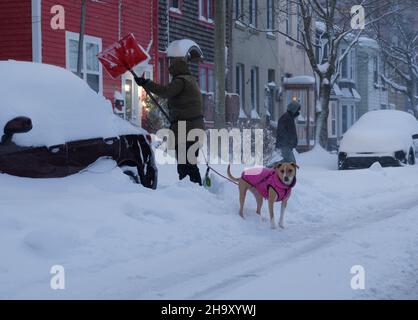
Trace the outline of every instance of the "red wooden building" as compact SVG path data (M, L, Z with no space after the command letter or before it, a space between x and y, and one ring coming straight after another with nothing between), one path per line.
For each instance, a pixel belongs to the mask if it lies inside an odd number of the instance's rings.
M102 68L96 57L97 53L101 51L125 35L132 32L141 45L148 50L151 57L148 65L136 70L139 74L146 72L151 77L156 78L157 71L154 67L154 61L158 61L158 0L86 0L85 30L82 74L92 89L108 98L113 104L118 91L125 98L127 118L137 125L141 123L141 91L134 82L130 74L126 74L120 79L113 80ZM51 64L63 67L74 72L77 70L77 59L81 11L81 0L0 0L0 60L13 59ZM37 77L29 74L30 77ZM24 78L22 83L24 87Z

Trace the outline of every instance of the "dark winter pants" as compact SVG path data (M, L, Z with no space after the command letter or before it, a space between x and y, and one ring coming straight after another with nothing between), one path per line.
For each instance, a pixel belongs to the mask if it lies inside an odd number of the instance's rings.
M289 147L280 147L281 153L283 159L282 161L291 163L292 162L296 163L296 162L292 149Z
M190 177L190 181L199 184L200 186L202 185L202 181L199 169L197 165L198 164L191 164L187 158L186 156L186 163L184 164L179 164L177 165L177 169L179 176L179 180L181 180L188 176ZM189 149L195 142L191 141L190 143L189 140L186 144L186 151L187 153ZM179 152L179 148L180 147L176 146L176 156L177 160L179 159L178 152ZM197 149L195 153L196 158L198 157L199 153L199 149Z

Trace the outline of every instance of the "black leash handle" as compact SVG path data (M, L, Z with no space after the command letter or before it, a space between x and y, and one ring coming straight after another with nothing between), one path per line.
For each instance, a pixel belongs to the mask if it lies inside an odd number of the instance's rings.
M170 119L169 115L167 113L159 103L153 95L147 88L143 87L143 88L154 103L159 109L163 114L169 122L171 122ZM130 73L134 76L134 78L138 77L133 70L129 69Z

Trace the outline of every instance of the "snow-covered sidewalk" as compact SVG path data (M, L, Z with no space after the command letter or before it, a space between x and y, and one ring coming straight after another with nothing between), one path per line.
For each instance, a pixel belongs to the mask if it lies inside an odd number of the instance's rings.
M249 195L246 210L247 220L239 218L236 186L215 177L210 191L200 189L186 181L176 182L175 165L160 166L160 187L156 192L136 186L110 161L101 161L87 172L63 179L35 180L0 175L0 298L41 298L168 299L177 298L208 299L349 298L418 298L418 258L415 253L418 249L418 166L383 169L375 165L372 169L353 171L337 171L335 156L311 153L299 155L300 170L297 185L288 207L285 230L271 230L268 223L261 223L255 215L255 202ZM66 290L50 289L50 270L52 265L61 265L65 268ZM362 265L366 273L365 290L351 290L352 265ZM237 176L242 168L235 166L233 171ZM267 217L266 205L262 214ZM224 165L218 169L225 172Z

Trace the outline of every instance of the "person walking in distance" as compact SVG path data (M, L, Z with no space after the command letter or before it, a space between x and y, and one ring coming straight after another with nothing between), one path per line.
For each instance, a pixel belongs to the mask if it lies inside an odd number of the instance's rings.
M282 115L278 121L277 131L276 148L280 149L282 157L284 162L291 162L296 163L295 158L293 153L293 149L297 147L298 143L297 131L296 130L295 120L300 114L301 105L297 102L296 97L292 97L292 101L287 107L287 111Z

